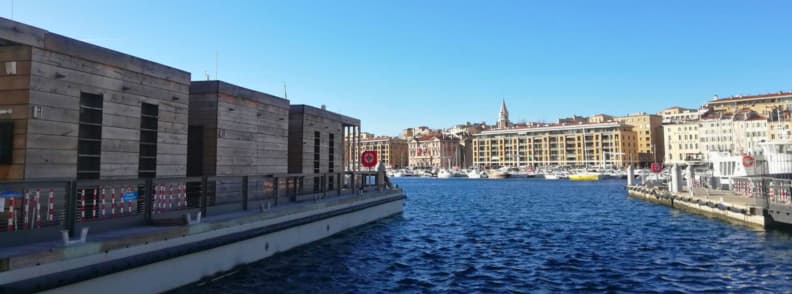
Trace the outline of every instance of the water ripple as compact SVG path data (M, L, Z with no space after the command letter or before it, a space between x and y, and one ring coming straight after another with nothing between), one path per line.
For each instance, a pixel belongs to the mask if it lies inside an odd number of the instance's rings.
M176 290L185 293L337 293L432 293L598 292L643 292L650 293L683 292L788 292L792 285L792 235L776 231L756 231L685 213L626 197L621 181L607 181L587 183L515 179L505 180L475 180L395 179L409 193L404 215L391 218L237 269L236 273L214 280Z

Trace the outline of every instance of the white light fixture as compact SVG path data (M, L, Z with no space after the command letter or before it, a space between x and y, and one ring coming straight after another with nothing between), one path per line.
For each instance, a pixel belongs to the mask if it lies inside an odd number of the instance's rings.
M43 114L43 108L40 106L33 106L33 118L42 118Z
M17 65L16 61L8 61L6 62L5 63L5 73L8 75L14 75L17 73L16 66Z

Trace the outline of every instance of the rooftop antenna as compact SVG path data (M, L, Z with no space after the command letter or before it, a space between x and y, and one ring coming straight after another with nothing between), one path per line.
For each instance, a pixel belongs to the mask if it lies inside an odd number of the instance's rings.
M210 76L208 72L209 71L205 71L205 76L207 81L211 80L210 79Z
M283 81L284 97L286 99L288 99L287 89L287 85L286 85L285 81Z

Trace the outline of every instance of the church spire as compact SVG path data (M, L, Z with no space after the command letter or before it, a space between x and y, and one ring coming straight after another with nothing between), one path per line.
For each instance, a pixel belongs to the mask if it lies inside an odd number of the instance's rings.
M501 129L506 128L510 126L509 118L509 114L506 106L505 99L503 99L499 114L499 118L497 124L497 128Z

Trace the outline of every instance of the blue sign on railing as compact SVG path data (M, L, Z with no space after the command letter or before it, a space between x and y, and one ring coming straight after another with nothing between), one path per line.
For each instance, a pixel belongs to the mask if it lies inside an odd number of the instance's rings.
M130 192L125 192L122 197L123 201L130 201L137 200L138 196L138 193L133 191L128 191Z
M17 198L22 197L22 193L20 192L10 190L7 190L0 192L0 198Z

